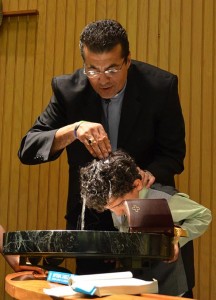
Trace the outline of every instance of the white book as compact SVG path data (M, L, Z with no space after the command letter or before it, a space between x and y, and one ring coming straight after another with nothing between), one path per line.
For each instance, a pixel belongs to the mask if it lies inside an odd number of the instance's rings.
M129 272L123 272L107 273L87 275L72 275L69 279L69 284L74 291L86 294L92 295L103 296L115 294L133 294L154 293L158 293L158 284L157 280L147 281L139 279L133 277L132 273L128 271Z

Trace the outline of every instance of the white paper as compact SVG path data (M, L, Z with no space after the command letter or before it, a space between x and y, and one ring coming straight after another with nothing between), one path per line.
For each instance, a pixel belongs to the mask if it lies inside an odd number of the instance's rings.
M78 293L72 290L71 287L67 286L59 286L61 287L48 288L50 289L44 288L43 291L44 293L51 296L61 297L66 296L71 296L77 294L78 294Z

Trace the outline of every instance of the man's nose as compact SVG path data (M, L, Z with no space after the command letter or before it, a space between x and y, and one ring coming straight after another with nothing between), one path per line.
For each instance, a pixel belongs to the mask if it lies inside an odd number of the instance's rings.
M99 79L100 83L104 84L110 81L110 77L106 74L107 73L101 72L99 76Z

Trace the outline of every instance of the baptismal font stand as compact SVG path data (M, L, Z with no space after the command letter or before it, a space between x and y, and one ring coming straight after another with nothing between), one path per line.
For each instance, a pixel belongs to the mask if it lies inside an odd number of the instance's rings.
M62 259L70 257L77 258L87 258L120 259L124 259L124 261L130 261L128 267L137 268L141 268L143 259L154 259L167 260L173 257L174 224L166 199L135 199L125 201L129 228L129 232L107 231L75 230L37 230L6 232L4 235L4 247L3 251L5 255L11 255L16 254L20 255L23 262L28 257L30 261L35 262L39 261L41 257L51 262L50 266L52 266L52 257L54 262L61 262Z

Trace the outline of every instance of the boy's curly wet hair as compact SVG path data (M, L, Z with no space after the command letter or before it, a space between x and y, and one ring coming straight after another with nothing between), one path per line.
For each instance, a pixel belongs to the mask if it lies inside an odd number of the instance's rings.
M99 20L91 23L86 26L83 30L80 36L80 40L79 44L82 57L85 62L84 50L83 52L84 45L90 50L95 53L101 53L112 50L117 44L121 44L122 50L122 57L126 61L129 54L130 53L129 48L129 43L127 33L125 29L123 28L121 24L114 20L107 19L103 20Z
M90 164L85 167L81 168L80 172L81 194L82 199L85 203L88 208L93 208L100 212L104 211L104 207L106 206L108 201L111 197L115 198L120 197L133 190L134 186L134 182L137 178L141 179L137 166L134 160L126 153L121 150L117 150L109 155L107 159L98 160L94 159Z

